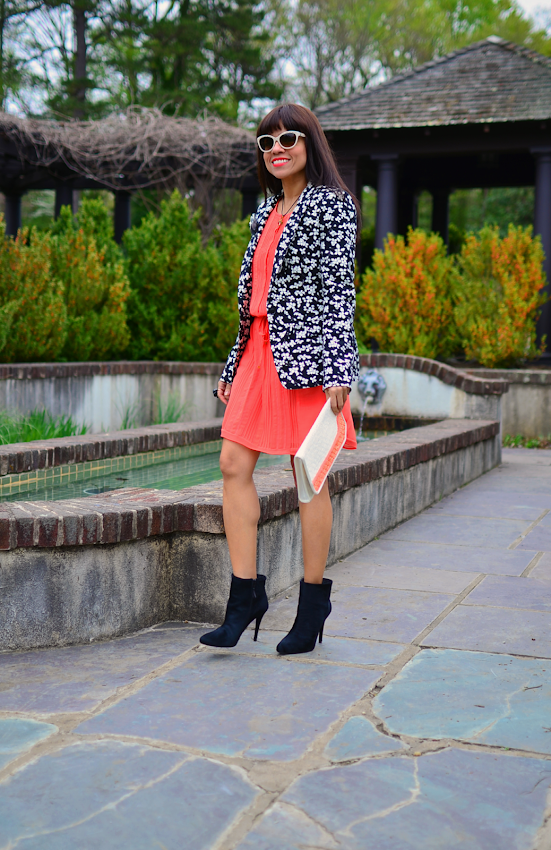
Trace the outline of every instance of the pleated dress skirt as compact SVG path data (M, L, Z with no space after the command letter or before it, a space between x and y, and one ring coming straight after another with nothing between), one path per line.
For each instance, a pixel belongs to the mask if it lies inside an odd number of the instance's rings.
M286 454L294 456L323 407L326 397L322 387L288 390L280 382L271 350L266 309L266 302L276 248L286 221L274 209L266 223L253 258L253 288L251 302L252 323L250 337L236 371L222 425L222 437L254 450L269 454ZM347 438L344 448L350 450L358 447L348 398L343 411L347 426Z

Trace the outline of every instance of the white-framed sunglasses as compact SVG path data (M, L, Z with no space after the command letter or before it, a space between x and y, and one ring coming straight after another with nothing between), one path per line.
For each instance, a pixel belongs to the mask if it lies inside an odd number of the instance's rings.
M305 134L299 131L285 131L277 136L273 136L268 134L257 137L257 143L260 150L262 153L270 152L274 147L277 141L282 148L288 150L294 147L298 142L299 138L306 138Z

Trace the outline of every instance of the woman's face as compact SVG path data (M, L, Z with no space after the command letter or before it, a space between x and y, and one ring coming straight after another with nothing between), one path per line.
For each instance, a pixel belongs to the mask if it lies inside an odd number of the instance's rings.
M269 173L282 180L292 176L296 176L305 171L307 158L307 153L305 141L304 137L299 137L297 144L292 149L284 149L277 141L272 150L263 154L264 162ZM277 136L282 133L295 128L280 127L272 132L272 136Z

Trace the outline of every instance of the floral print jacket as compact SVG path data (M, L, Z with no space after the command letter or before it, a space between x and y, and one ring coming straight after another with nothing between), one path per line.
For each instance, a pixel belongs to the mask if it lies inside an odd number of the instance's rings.
M354 268L357 226L356 208L349 194L339 190L309 185L303 192L283 231L275 256L267 303L267 316L272 354L281 383L287 390L312 387L350 386L359 374L359 358L353 323L355 308ZM221 380L231 384L249 337L251 325L250 305L252 289L252 258L267 218L279 199L275 196L261 204L250 222L251 238L243 260L238 286L239 330L236 342L229 355Z

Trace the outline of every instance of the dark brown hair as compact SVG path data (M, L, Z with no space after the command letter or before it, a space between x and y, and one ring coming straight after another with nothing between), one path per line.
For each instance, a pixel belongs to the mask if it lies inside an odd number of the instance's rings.
M359 212L358 202L349 190L340 175L332 152L317 117L307 108L297 104L287 103L274 108L261 121L257 130L257 137L266 134L274 134L281 128L288 130L297 130L304 133L307 153L306 172L306 180L316 186L325 186L347 192L352 198ZM279 194L282 189L282 182L266 169L262 152L257 148L259 181L266 198L269 192Z

